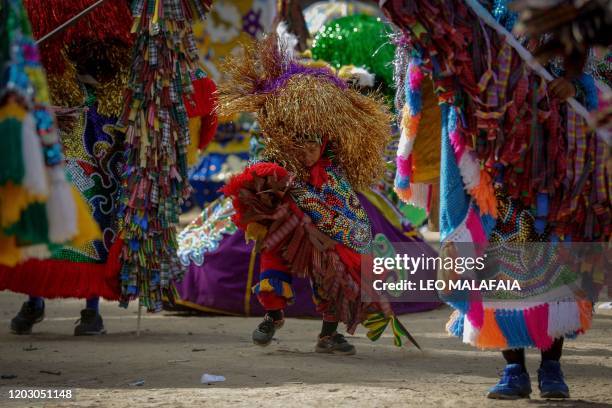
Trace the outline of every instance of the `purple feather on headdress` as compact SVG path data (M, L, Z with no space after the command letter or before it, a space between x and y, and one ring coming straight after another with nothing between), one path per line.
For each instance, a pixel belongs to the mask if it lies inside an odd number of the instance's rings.
M275 66L280 68L280 75L259 82L255 88L255 93L272 93L283 87L294 75L303 75L321 78L330 82L339 88L343 90L347 88L346 82L336 76L330 69L323 67L309 67L298 62L294 57L290 41L282 36L275 35L277 42L277 46L267 52L271 52L268 61L272 62Z
M339 78L330 70L326 68L314 68L303 65L296 62L292 62L283 74L278 77L264 81L257 86L255 92L258 93L270 93L282 88L294 75L304 75L316 77L327 80L343 90L347 88L346 82Z

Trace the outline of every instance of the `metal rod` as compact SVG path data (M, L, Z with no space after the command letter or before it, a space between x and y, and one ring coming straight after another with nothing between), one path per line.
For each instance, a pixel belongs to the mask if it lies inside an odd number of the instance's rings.
M77 22L81 18L87 15L108 0L99 0L81 12L71 18L59 26L48 33L44 35L36 41L36 44L39 45L53 37L65 29Z

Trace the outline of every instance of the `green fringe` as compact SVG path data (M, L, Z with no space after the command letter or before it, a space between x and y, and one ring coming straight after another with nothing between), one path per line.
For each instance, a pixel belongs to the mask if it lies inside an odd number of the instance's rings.
M364 327L368 329L367 337L372 341L378 340L386 329L390 320L389 318L382 313L376 313L368 316L368 319L363 322Z
M367 336L370 340L374 341L378 340L389 325L390 322L394 338L394 344L399 347L403 345L402 337L406 337L409 341L419 349L422 349L417 342L399 320L396 316L386 317L383 312L370 314L363 324L368 330Z
M402 346L402 337L406 337L414 346L421 350L420 346L413 337L403 325L398 318L394 314L391 318L392 329L394 334L394 341L396 346Z
M16 236L19 245L29 245L40 244L49 242L48 231L48 223L46 211L46 207L44 203L31 203L21 214L20 220L11 226L4 229L4 234L8 236Z
M20 186L25 175L25 164L23 160L22 145L22 124L17 118L9 117L0 121L0 185L5 185L8 181Z

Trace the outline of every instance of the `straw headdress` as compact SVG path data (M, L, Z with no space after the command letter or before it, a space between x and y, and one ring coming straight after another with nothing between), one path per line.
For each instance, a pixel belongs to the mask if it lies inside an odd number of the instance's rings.
M229 58L224 66L229 79L219 87L219 114L223 116L244 112L251 112L255 114L263 135L264 156L285 165L290 171L302 176L304 169L299 165L297 148L306 140L314 137L327 140L335 162L346 174L352 186L357 189L367 187L384 172L385 166L383 156L384 148L391 134L391 118L381 98L373 95L365 96L349 86L326 67L313 67L300 63L284 41L273 33L263 40L245 48L243 56Z

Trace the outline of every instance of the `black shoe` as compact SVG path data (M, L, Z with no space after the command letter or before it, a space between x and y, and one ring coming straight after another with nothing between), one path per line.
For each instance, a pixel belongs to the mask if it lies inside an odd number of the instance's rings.
M347 355L352 355L356 354L356 348L347 341L342 334L335 333L329 336L319 337L315 350L318 353L332 354Z
M74 328L74 335L76 336L99 335L107 333L103 324L103 320L97 310L91 309L86 308L81 311L81 318L75 322L79 324Z
M284 319L279 320L275 321L272 317L267 314L264 317L264 319L252 333L252 339L255 344L261 346L266 346L270 344L272 340L276 330L280 329L284 323Z
M43 307L39 309L34 307L34 306L29 300L23 303L20 312L11 320L11 333L19 335L31 334L33 325L40 322L44 319L44 313L45 309L43 301Z

